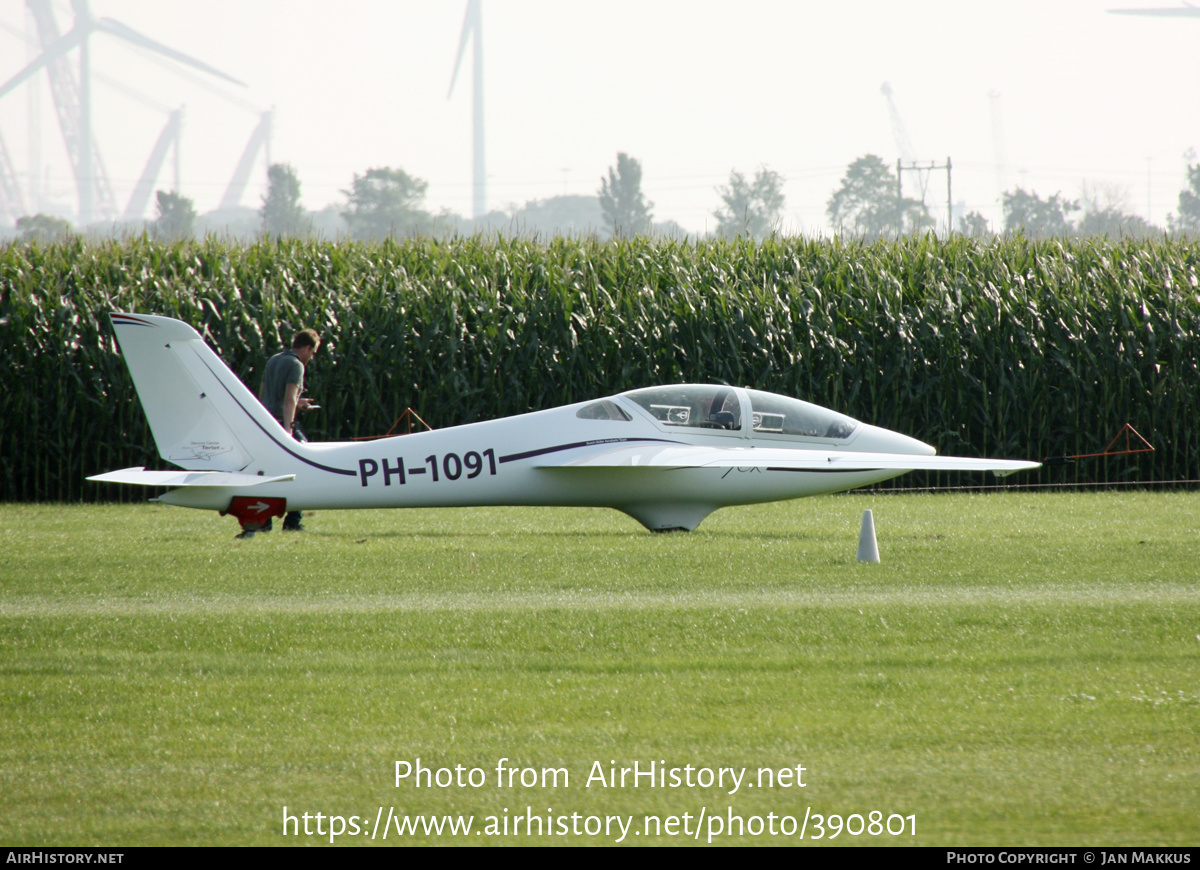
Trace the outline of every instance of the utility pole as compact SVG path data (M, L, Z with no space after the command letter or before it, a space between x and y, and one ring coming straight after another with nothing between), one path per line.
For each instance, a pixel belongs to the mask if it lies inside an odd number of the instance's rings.
M902 178L903 167L902 164L902 158L897 158L897 192L896 196L897 220L897 240L903 235L903 211Z
M911 161L908 166L904 166L902 159L897 158L897 224L898 238L903 232L903 214L904 210L902 188L902 178L903 172L910 171L925 172L942 169L946 170L947 182L947 235L953 232L952 209L952 188L951 184L952 162L948 155L944 165L938 165L931 161L926 165L920 164L916 161Z

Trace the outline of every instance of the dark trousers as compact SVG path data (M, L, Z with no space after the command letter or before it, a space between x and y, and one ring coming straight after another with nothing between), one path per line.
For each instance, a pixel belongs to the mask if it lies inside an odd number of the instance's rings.
M283 522L283 528L286 530L295 530L301 528L302 512L298 511L289 511L286 515ZM307 442L308 439L302 429L293 421L292 437L299 442Z

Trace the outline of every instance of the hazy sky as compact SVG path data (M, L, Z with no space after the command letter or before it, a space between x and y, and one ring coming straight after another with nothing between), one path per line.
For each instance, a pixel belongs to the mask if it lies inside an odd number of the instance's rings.
M852 159L871 152L893 165L899 153L881 84L888 81L918 159L941 163L952 157L954 201L998 221L1000 185L1078 197L1084 186L1123 198L1125 207L1162 225L1185 183L1185 152L1200 145L1200 18L1138 18L1107 14L1111 6L1171 6L1175 0L862 0L858 2L654 0L483 0L488 206L501 209L564 193L593 195L619 150L639 158L656 220L673 219L692 231L712 229L721 186L734 168L750 175L763 165L786 177L786 229L824 231L826 203ZM262 109L277 111L270 159L296 167L308 209L342 202L354 175L374 166L396 166L430 182L426 208L471 214L471 76L466 68L447 100L466 0L203 0L90 0L95 17L109 17L245 81L249 87L228 86L100 33L92 37L96 137L122 209L172 108L186 106L181 187L201 212L216 208ZM40 178L64 211L74 211L73 181L43 74L40 86ZM31 88L27 85L0 100L0 130L18 172L31 172ZM32 56L23 38L31 29L23 0L0 0L0 83L14 76ZM944 171L929 181L926 199L935 215L945 216ZM266 182L261 162L242 204L257 208ZM68 2L55 6L64 33L73 19ZM905 173L905 192L917 191L918 175ZM169 164L157 186L172 183Z

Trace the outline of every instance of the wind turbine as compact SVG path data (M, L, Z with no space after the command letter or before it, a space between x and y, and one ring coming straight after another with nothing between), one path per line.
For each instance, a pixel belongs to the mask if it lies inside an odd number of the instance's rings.
M0 99L44 68L48 68L60 123L75 173L79 199L79 221L84 227L94 219L94 197L98 193L110 212L112 198L93 137L91 77L89 38L97 31L112 35L181 63L242 86L244 83L200 61L148 38L112 18L95 18L91 13L87 0L71 0L75 15L73 27L68 33L59 37L49 0L27 0L27 5L37 24L43 47L42 53L0 88ZM76 48L80 51L78 82L64 62L64 57Z
M473 37L473 186L473 218L477 220L486 215L486 183L484 137L482 31L481 0L468 0L455 64L447 99L452 96L458 73L469 41Z

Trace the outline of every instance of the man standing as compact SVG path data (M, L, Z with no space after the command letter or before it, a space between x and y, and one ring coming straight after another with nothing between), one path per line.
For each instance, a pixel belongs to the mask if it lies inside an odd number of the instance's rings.
M272 356L266 364L259 393L260 399L269 412L280 422L286 432L298 441L307 440L295 421L296 413L312 406L311 400L302 396L304 381L305 367L315 356L322 340L314 329L305 329L295 335L290 349ZM293 511L287 514L283 524L284 530L302 531L301 512ZM263 531L271 529L269 525Z

